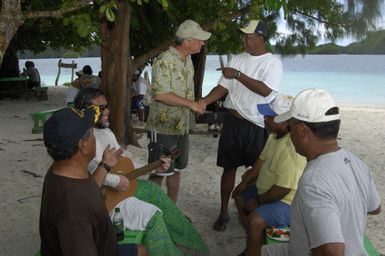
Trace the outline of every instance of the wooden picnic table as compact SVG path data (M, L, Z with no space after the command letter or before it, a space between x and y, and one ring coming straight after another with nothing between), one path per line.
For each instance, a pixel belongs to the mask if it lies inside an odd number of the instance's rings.
M1 77L0 80L0 86L6 83L8 84L10 83L18 85L10 91L14 92L19 92L21 97L22 96L25 95L25 98L28 103L29 99L29 95L27 81L28 81L28 77L26 76L21 76L17 77Z

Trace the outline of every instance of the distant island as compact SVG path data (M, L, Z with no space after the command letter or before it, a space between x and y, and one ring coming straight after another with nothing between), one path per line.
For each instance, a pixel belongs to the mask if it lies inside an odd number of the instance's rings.
M318 46L313 49L308 50L307 54L350 54L354 55L365 54L371 54L378 55L385 54L385 30L382 30L374 32L369 32L366 37L366 38L359 42L352 43L346 46L340 46L336 44L332 43L323 44ZM40 53L34 53L30 51L26 51L23 53L19 53L18 56L21 59L48 58L71 58L94 57L100 57L100 45L94 45L80 53L63 49L52 49L50 48Z
M385 54L385 30L381 30L374 32L369 32L366 38L359 42L352 43L346 46L341 46L331 43L320 45L313 49L309 50L307 54L358 54L374 54L378 55Z

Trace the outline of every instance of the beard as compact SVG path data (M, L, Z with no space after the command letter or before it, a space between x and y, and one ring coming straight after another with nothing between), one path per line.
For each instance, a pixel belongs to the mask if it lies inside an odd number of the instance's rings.
M100 121L96 123L95 126L96 128L100 129L104 129L109 127L109 122L104 122Z

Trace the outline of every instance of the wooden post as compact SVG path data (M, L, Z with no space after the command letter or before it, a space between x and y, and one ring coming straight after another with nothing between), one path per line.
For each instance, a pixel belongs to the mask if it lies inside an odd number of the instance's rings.
M59 85L58 84L58 82L60 74L61 68L61 64L62 60L60 59L58 62L58 72L55 82L55 86Z

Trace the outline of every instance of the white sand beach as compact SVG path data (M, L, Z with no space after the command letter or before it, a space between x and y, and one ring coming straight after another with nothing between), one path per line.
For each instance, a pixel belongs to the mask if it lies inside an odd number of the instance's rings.
M51 162L50 158L47 154L42 139L42 134L31 134L33 124L29 113L56 108L64 105L66 87L49 87L48 95L49 101L37 101L33 99L27 102L21 99L14 100L8 99L0 100L0 159L1 163L0 172L1 176L0 183L1 198L0 205L0 255L9 256L31 256L39 249L40 243L38 227L41 195L44 176ZM192 134L190 144L191 148L188 171L182 174L181 190L178 205L186 215L190 217L193 223L200 232L210 249L210 255L217 256L238 255L245 248L245 233L239 224L234 204L230 204L231 214L231 220L227 227L227 231L222 233L213 231L211 227L218 214L219 206L219 189L221 169L215 165L218 139L206 134ZM385 206L385 109L342 107L342 125L339 137L339 144L353 152L366 162L373 172L378 190L382 198L382 205ZM381 253L385 255L385 213L375 216L369 216L366 231L369 237ZM143 148L128 147L137 161L145 164L147 155L146 145L148 141L143 135L139 140ZM238 173L238 181L245 168L241 168Z

